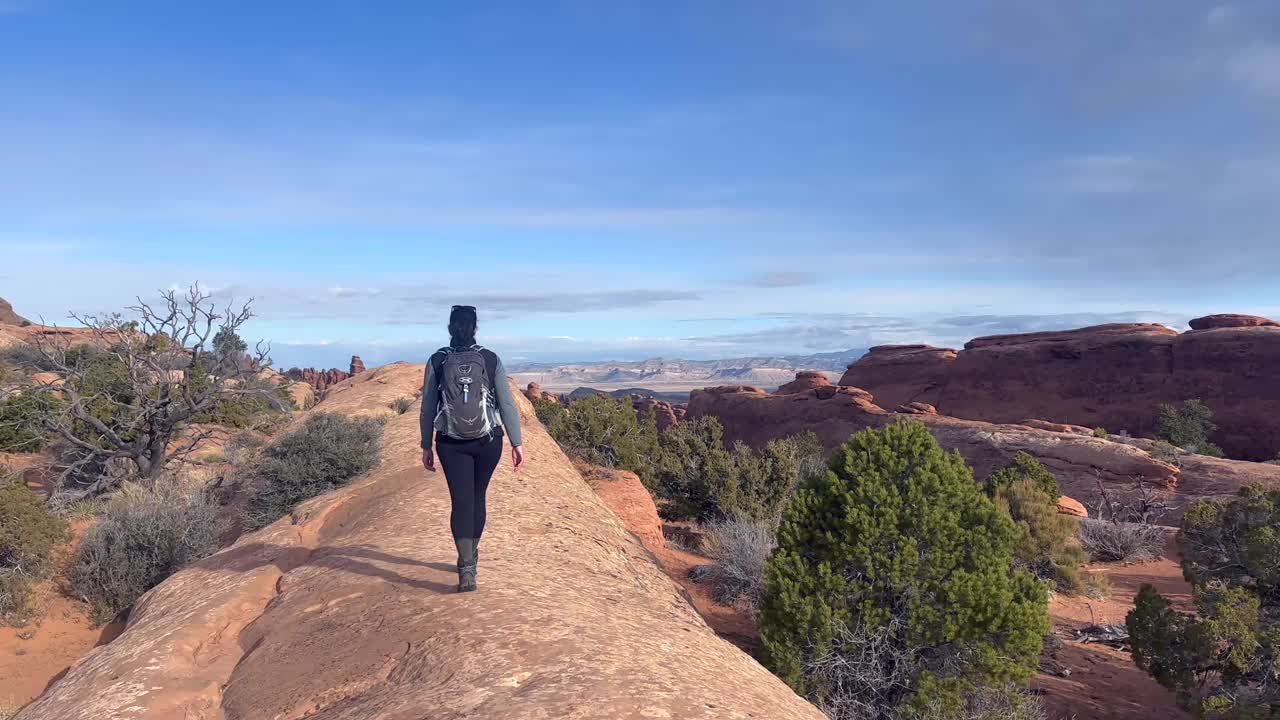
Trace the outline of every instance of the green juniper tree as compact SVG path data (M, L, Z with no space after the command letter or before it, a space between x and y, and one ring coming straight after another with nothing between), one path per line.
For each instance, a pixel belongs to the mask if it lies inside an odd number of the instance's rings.
M778 547L768 563L761 626L764 662L798 692L827 707L859 707L859 717L957 716L979 688L1023 683L1034 673L1047 627L1047 588L1030 573L1013 567L1018 528L979 488L960 455L943 451L922 423L897 422L882 429L859 432L834 454L827 472L806 481L791 502L778 534Z

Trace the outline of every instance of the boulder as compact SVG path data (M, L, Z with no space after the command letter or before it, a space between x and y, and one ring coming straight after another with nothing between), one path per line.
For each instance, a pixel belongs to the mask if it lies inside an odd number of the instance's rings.
M1280 372L1280 329L1254 318L1247 321L1206 321L1213 331L1196 330L1180 334L1166 326L1151 324L1111 324L1066 331L974 338L959 352L925 346L893 346L876 348L850 366L839 383L870 390L885 408L917 401L933 404L943 415L1001 423L1016 423L1028 418L1043 418L1058 423L1151 437L1156 432L1159 405L1199 398L1213 410L1219 429L1213 439L1230 457L1268 461L1280 452Z
M635 718L823 720L824 716L748 655L714 634L637 538L609 511L534 417L530 403L518 394L528 464L517 475L504 458L492 483L478 594L455 595L454 550L448 529L449 497L441 476L428 476L420 465L418 418L413 412L388 418L382 441L383 459L377 468L346 487L300 504L290 515L174 575L138 601L120 638L93 651L19 714L22 720L207 720L452 718L522 720L553 718ZM370 414L419 388L425 366L396 363L360 374L336 386L318 408L346 414Z
M643 422L651 410L655 413L658 431L664 431L673 426L685 415L685 406L670 403L656 398L632 396L632 404L637 413L639 419Z
M905 414L914 414L937 415L937 410L934 406L927 403L919 402L913 402L901 405L895 411Z
M1084 505L1078 501L1068 496L1060 496L1057 505L1057 511L1061 514L1065 514L1087 519L1088 513Z
M558 396L543 390L539 384L535 382L531 382L527 385L524 395L531 401L536 400L554 402L559 402Z

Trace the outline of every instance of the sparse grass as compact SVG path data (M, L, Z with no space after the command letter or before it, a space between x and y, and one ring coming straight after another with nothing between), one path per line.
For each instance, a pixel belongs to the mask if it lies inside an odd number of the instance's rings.
M1162 527L1140 522L1122 522L1090 518L1080 520L1080 536L1081 544L1094 560L1105 562L1142 562L1157 558L1165 546L1165 533Z
M1097 600L1101 600L1110 596L1112 589L1110 581L1107 575L1099 572L1082 573L1083 594L1090 599Z
M1105 428L1101 427L1095 427L1093 430L1093 436L1097 438L1104 439L1109 439L1109 433Z
M225 451L228 461L236 466L245 461L266 444L265 440L256 434L249 432L241 432L232 437L226 444Z
M194 462L205 465L211 465L222 464L228 462L226 454L222 452L214 452L202 455L194 459Z
M409 396L402 396L390 402L390 408L398 414L405 414L412 406L416 399L416 398Z

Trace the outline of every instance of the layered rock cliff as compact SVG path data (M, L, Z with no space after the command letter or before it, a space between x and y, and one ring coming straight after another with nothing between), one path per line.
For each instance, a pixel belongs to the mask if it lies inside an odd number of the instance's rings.
M1025 451L1039 460L1058 477L1062 493L1095 508L1100 499L1099 484L1118 496L1136 494L1145 486L1170 507L1161 520L1174 525L1190 503L1200 498L1231 495L1248 482L1261 482L1280 487L1280 466L1182 455L1177 466L1153 458L1147 451L1151 441L1136 440L1127 442L1097 438L1063 425L1050 429L1032 424L996 424L938 415L927 406L910 405L895 413L883 409L869 392L851 386L821 387L785 394L770 394L757 387L724 386L692 392L688 411L689 417L714 416L723 424L726 446L739 440L759 448L771 439L812 430L827 448L835 448L859 430L881 427L903 417L924 423L943 447L961 452L979 480L1010 461L1018 451Z
M519 396L528 466L516 474L505 458L493 479L478 594L454 595L454 552L448 529L449 502L443 476L421 469L416 410L388 418L381 465L349 487L302 504L291 515L169 579L139 601L122 636L85 658L17 717L21 720L301 720L533 719L560 718L753 718L822 720L823 716L748 656L714 634L638 542L605 507L534 418L530 404ZM350 414L386 414L388 403L420 386L423 366L399 363L365 373L334 386L319 409Z
M848 368L839 384L867 389L885 408L913 402L931 403L943 415L1005 423L1034 418L1147 436L1155 433L1158 405L1199 398L1213 409L1219 429L1214 439L1231 457L1270 461L1280 449L1280 326L1268 319L1249 316L1214 315L1192 321L1193 330L1181 334L1164 326L1148 324L1112 324L1067 331L985 337L972 340L961 351L923 346L878 346Z

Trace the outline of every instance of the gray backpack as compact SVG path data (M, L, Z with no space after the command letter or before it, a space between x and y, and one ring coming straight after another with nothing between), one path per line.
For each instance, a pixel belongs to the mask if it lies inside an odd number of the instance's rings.
M434 369L438 383L440 399L440 412L444 419L444 432L449 437L462 440L478 439L491 436L497 426L496 401L493 377L496 372L496 355L478 346L467 348L441 348L438 364Z

